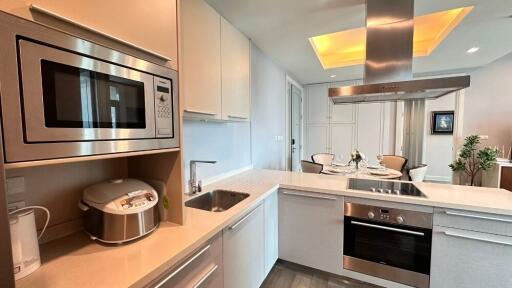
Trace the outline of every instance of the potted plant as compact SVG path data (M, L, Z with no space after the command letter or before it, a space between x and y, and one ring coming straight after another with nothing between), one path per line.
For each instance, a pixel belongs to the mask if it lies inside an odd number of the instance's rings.
M470 185L475 186L475 178L480 171L485 171L491 168L497 158L498 150L487 147L479 150L480 138L478 135L472 135L465 138L465 142L460 151L456 160L448 166L455 172L462 172L467 175L470 180Z
M365 159L365 155L358 150L357 149L353 151L352 151L351 155L351 159L348 164L354 163L356 169L359 169L359 163Z

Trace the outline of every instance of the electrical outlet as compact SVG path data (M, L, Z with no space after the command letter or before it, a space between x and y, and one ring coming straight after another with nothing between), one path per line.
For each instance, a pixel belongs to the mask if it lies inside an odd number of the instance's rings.
M13 177L11 178L7 178L6 184L7 188L7 194L10 195L22 193L26 192L25 191L25 186L24 177Z
M22 208L26 206L26 203L23 201L18 201L16 202L8 203L8 211L11 212L9 211L14 211L14 210Z

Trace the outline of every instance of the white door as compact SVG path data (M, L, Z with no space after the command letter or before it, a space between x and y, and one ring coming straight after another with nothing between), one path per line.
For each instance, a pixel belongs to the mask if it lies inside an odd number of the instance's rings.
M301 164L300 163L301 160L302 142L302 93L300 89L291 83L289 88L290 98L290 122L291 130L290 146L291 171L300 171Z
M356 147L361 153L365 154L368 159L369 164L377 164L376 156L381 153L382 149L382 103L367 103L363 104L357 104L357 140Z
M308 114L308 123L326 124L329 123L329 105L328 92L329 84L319 84L317 85L312 85L308 86L307 108Z
M355 124L332 124L330 129L331 151L335 156L335 160L344 162L348 162L350 160L349 156L351 152L354 148L355 132Z
M308 125L307 130L307 151L305 155L305 159L311 160L311 155L318 153L330 153L329 140L329 125L327 124L321 125L323 124L316 124L314 125Z

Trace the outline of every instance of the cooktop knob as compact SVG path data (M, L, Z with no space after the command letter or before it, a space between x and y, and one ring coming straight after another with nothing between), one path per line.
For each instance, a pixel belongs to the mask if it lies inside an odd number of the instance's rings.
M398 216L396 217L396 221L398 224L402 224L404 222L404 218L402 216Z
M384 189L383 188L379 188L378 191L379 193L383 193L384 191Z
M376 192L376 188L372 187L369 189L373 192Z
M368 216L371 220L372 219L376 216L375 215L371 210L369 213L368 211Z
M386 193L391 194L391 189L386 189L385 191Z

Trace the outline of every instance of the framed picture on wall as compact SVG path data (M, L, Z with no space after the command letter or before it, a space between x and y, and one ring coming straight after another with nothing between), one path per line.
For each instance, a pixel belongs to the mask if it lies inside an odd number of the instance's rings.
M433 111L432 113L431 130L431 134L453 134L454 124L454 111Z

